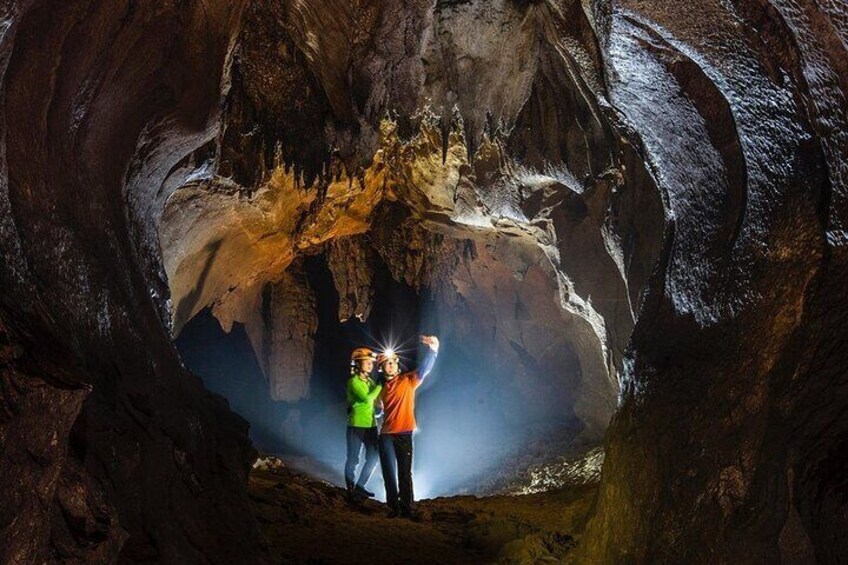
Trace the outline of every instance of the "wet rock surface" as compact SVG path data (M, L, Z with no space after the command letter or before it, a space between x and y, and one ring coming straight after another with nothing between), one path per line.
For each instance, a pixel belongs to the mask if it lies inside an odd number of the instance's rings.
M588 529L583 558L592 561L655 560L774 562L784 558L779 532L797 524L793 509L805 508L807 540L797 540L798 548L813 546L817 561L835 563L844 558L846 547L828 532L844 522L844 510L835 511L833 493L844 486L832 454L844 441L846 429L832 410L844 404L845 363L833 345L844 339L844 305L836 307L835 277L845 269L845 248L832 228L847 211L842 203L844 158L829 159L826 148L833 143L816 133L822 112L806 100L822 98L820 105L843 104L844 93L821 97L803 75L820 74L834 84L846 48L825 39L844 28L844 16L803 3L700 3L696 12L685 3L660 6L642 2L614 2L598 14L609 77L610 100L642 138L646 157L663 192L670 220L660 266L633 333L621 408L610 429L598 513ZM807 490L813 475L817 492ZM824 25L816 39L808 34Z
M307 256L325 255L340 298L339 317L366 316L374 298L371 265L379 264L457 320L452 338L465 340L510 367L514 382L529 384L525 403L567 392L573 399L562 409L582 422L585 438L600 438L613 412L596 509L571 557L583 562L842 562L846 555L846 337L848 113L846 109L848 21L844 3L807 0L659 2L646 0L445 2L118 2L14 0L0 4L0 321L2 375L0 557L3 561L104 560L191 562L261 561L268 556L245 493L251 450L244 423L181 367L171 339L191 317L209 306L225 329L244 322L274 397L292 399L308 396L315 300L299 269ZM279 356L295 357L291 372L279 372ZM346 256L369 267L351 270Z

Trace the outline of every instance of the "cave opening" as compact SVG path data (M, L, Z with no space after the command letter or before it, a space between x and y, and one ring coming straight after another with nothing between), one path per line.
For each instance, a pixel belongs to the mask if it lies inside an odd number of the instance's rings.
M345 385L350 369L349 355L354 347L364 345L379 350L390 344L400 351L405 370L416 367L421 350L417 347L419 334L437 334L443 341L436 367L421 388L416 409L419 428L415 441L416 496L420 498L467 493L485 494L503 489L516 475L556 454L566 453L584 426L573 410L575 376L580 374L579 361L571 347L560 339L547 345L542 356L530 354L517 336L497 339L498 325L489 328L466 309L446 305L430 288L415 289L404 281L397 281L383 261L361 266L370 270L373 297L366 316L340 320L340 298L325 252L304 257L302 269L315 300L316 325L307 390L303 398L288 400L273 399L270 385L244 324L236 322L226 333L210 308L204 309L185 324L175 342L185 365L202 379L208 389L228 399L233 410L249 422L251 439L259 451L280 457L293 467L312 476L341 485L345 450ZM499 306L517 319L528 319L527 305L516 295L515 302ZM379 468L368 485L384 497ZM496 342L506 349L498 352Z

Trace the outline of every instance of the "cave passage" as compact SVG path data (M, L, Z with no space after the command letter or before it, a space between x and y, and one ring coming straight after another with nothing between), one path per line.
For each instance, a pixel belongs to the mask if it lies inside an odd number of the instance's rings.
M308 257L305 267L310 285L317 297L318 322L309 396L297 402L274 401L268 393L268 385L242 324L235 324L228 335L208 309L190 320L175 342L186 366L201 378L208 389L227 398L233 409L250 423L250 437L259 451L280 456L295 468L340 485L345 454L345 383L350 372L349 351L362 344L377 349L392 343L401 351L405 370L416 367L418 357L417 336L423 333L440 335L443 341L436 367L422 387L416 403L419 428L415 440L415 486L417 498L487 492L501 484L521 468L547 455L554 445L562 453L581 428L567 400L569 391L547 397L544 405L521 401L503 381L519 368L499 365L487 350L452 338L451 322L427 292L417 293L409 285L395 281L384 267L374 273L374 300L371 312L364 322L354 317L341 323L338 318L339 298L323 255ZM384 497L379 467L368 486ZM574 357L568 357L564 370L578 371Z
M314 0L189 0L150 2L0 0L0 563L209 563L352 562L523 563L848 563L848 301L848 4L843 0L441 0L426 2ZM374 500L353 509L340 485L345 438L345 389L351 348L394 338L408 343L410 367L418 333L438 334L442 347L434 371L417 398L416 498L471 493L421 501L423 522L394 519ZM571 482L572 471L600 468L603 474ZM380 492L379 470L368 485ZM256 448L279 457L256 459Z

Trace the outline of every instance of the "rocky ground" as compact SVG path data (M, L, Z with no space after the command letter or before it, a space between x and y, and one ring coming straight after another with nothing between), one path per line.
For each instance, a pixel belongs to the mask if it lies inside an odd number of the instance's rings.
M491 487L478 490L479 494L521 495L541 493L571 487L599 484L605 454L602 446L579 450L573 448L562 455L550 456L544 460L525 465L508 478L504 478L492 483Z
M421 521L388 517L386 505L370 500L356 504L348 503L343 489L308 477L278 463L255 468L250 476L249 493L257 517L275 563L534 563L567 561L571 549L576 546L584 529L597 489L596 485L587 485L539 494L480 498L468 496L432 499L418 502Z

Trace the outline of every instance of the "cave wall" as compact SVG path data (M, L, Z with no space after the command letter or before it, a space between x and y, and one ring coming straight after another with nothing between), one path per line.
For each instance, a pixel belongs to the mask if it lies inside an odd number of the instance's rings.
M841 562L848 550L836 531L845 531L844 466L838 454L845 446L846 364L838 343L845 343L844 292L838 289L845 272L845 131L845 5L793 1L745 2L653 3L624 0L595 4L595 16L603 46L610 101L641 140L644 158L664 196L669 221L660 263L631 339L622 405L610 429L598 508L577 558L593 562L741 562L748 563Z
M164 196L159 190L170 171L213 136L226 58L240 21L240 3L206 2L75 2L11 1L0 5L0 212L2 367L0 562L115 562L120 549L123 560L169 562L228 562L263 559L264 546L244 492L253 451L246 437L247 424L229 411L225 401L206 392L197 378L183 370L166 330L168 290L161 271L156 220Z

